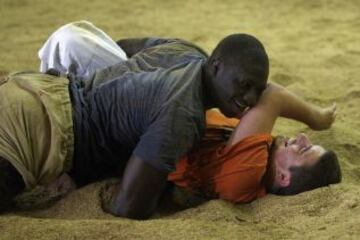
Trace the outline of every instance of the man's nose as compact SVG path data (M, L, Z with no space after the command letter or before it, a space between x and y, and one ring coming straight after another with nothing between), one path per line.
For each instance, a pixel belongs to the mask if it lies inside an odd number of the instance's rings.
M303 133L299 133L297 137L297 142L296 140L297 144L298 144L303 147L310 145L311 143L308 137Z

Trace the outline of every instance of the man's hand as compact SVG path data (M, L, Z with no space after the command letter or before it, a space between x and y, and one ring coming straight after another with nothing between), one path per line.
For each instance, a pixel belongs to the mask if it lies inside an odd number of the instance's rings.
M330 128L334 121L336 117L337 113L337 108L336 103L334 103L330 106L325 108L318 108L314 115L313 119L313 123L308 126L314 130L325 130Z
M109 184L103 188L100 194L103 210L113 215L123 217L135 219L145 219L151 216L157 206L159 198L165 187L167 177L167 173L159 170L153 167L138 157L133 155L129 160L120 183L114 184Z
M118 182L116 183L109 181L110 182L106 182L102 187L99 194L100 198L101 206L104 211L111 214L114 210L112 208L113 205L117 194Z

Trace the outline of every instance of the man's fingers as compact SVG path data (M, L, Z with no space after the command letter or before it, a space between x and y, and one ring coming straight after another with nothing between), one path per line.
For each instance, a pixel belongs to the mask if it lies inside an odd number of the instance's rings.
M331 107L333 112L336 112L337 108L337 104L335 103L333 103L332 107Z
M332 121L334 121L335 117L336 119L337 113L337 107L336 103L334 103L329 107L324 109L325 111L325 112Z
M337 115L337 104L334 102L331 108L332 108L332 112L333 114L332 113L333 121L334 121Z

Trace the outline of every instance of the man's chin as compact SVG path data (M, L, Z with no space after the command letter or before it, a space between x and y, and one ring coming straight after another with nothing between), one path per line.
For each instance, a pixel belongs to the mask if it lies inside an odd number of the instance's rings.
M223 109L220 109L221 112L225 117L230 118L235 118L236 117L236 113L235 113L232 111L227 110Z

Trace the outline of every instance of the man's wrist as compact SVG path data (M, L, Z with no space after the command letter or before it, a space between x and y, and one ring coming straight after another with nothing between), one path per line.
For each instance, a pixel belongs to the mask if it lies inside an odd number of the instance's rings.
M308 124L309 127L314 130L317 130L318 127L321 123L321 116L322 118L321 112L321 108L320 108L316 106L311 106L309 116L310 114L310 120Z

